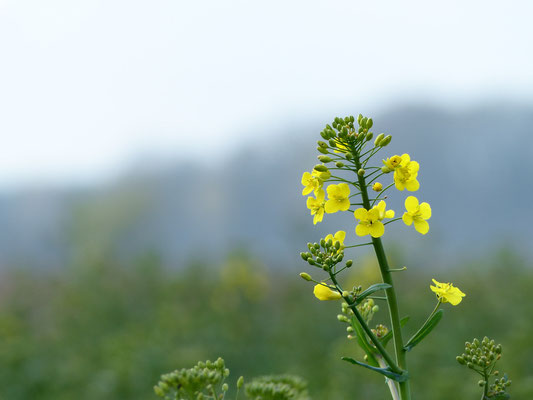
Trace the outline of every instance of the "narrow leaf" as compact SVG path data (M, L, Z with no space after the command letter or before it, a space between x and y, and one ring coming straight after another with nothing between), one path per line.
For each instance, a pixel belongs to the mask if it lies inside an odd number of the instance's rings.
M357 296L355 302L356 304L360 304L365 298L374 293L381 290L385 290L391 287L391 285L384 283L379 283L372 285L365 290Z
M358 365L371 370L379 373L389 378L398 382L402 382L406 381L409 377L407 373L401 374L396 373L391 371L389 367L385 368L381 368L375 367L369 365L348 357L342 357L342 360L346 361L355 365Z
M443 310L441 309L434 314L419 330L407 343L404 347L405 351L409 351L424 339L437 325L442 318L443 314Z
M385 347L393 336L393 333L391 329L387 334L383 336L380 340L382 343ZM403 328L410 318L409 316L404 316L400 321L400 326Z
M355 317L352 317L351 324L355 331L356 335L356 339L359 345L367 356L369 364L370 364L376 367L380 365L375 358L374 355L375 350L368 340L366 334L359 323Z

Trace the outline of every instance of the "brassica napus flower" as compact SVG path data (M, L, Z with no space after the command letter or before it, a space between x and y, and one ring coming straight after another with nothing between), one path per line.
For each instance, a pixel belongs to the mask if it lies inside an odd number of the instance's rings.
M395 187L402 192L405 188L409 191L414 191L418 190L420 185L416 178L419 170L419 164L415 161L411 161L409 154L402 154L400 163L394 168L394 177Z
M333 184L327 187L328 199L325 204L325 209L326 213L334 213L338 211L345 211L349 209L350 205L349 194L350 196L350 189L347 183L341 183L337 185Z
M330 238L332 241L334 246L336 242L340 242L340 244L339 253L343 248L344 250L344 240L346 236L346 232L344 231L338 231L334 234L336 235L328 234L325 238L326 243Z
M432 278L433 283L437 286L431 286L430 284L430 289L435 293L439 301L442 303L448 302L453 305L458 305L462 301L462 297L466 296L458 287L454 287L452 283L441 283Z
M325 172L320 172L313 169L312 173L304 172L302 177L301 182L304 187L302 191L302 195L307 195L312 192L317 196L318 192L322 187L324 182L331 177L331 173L329 171Z
M379 220L382 220L386 218L394 218L395 214L395 210L386 210L386 204L383 200L378 203L379 204L373 208L376 208L379 212Z
M424 235L429 231L429 223L425 220L431 219L431 208L429 204L425 202L420 204L417 198L413 196L409 196L405 201L405 206L407 211L403 214L402 221L408 226L414 223L415 229L420 233Z
M313 224L317 225L317 222L321 222L323 219L325 208L325 194L324 190L320 189L316 195L316 198L310 197L307 200L307 208L311 210L311 215L315 216L313 219Z
M389 172L392 171L394 171L400 164L402 160L402 159L400 156L396 155L391 157L386 159L387 160L382 160L383 164L388 168Z
M315 285L313 292L316 298L323 301L332 300L336 300L342 298L341 294L336 291L333 290L323 282L320 284Z
M358 236L365 236L369 234L375 238L381 237L384 233L385 228L383 224L380 220L380 212L378 208L374 207L370 210L366 210L365 208L360 208L354 211L354 217L360 221L356 227L355 231Z

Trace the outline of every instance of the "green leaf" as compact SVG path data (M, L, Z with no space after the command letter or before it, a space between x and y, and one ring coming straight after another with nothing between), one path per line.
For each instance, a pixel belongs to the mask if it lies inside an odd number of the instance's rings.
M355 365L358 365L371 370L379 373L389 378L398 382L403 382L409 379L408 373L399 374L392 371L390 367L384 368L380 368L371 366L348 357L342 357L342 360L346 361Z
M378 283L373 285L372 285L357 296L355 300L355 304L357 305L361 303L365 298L374 293L381 290L385 290L393 286L390 285L385 283Z
M404 347L405 351L409 351L424 339L437 325L442 318L443 314L443 310L442 309L438 311L428 320L426 322L413 337L412 336Z
M385 347L393 336L393 333L391 329L387 334L383 336L380 340L383 345ZM410 318L409 316L404 316L400 321L400 326L403 328Z
M370 343L367 338L366 334L359 323L355 317L351 317L351 324L355 331L356 335L356 339L359 345L363 350L367 356L369 364L370 364L376 367L380 365L379 364L374 356L375 349Z

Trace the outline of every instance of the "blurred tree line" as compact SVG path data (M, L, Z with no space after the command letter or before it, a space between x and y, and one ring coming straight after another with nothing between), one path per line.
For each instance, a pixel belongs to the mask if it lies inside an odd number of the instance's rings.
M347 340L344 325L337 322L340 302L319 302L312 296L312 285L300 280L294 267L271 269L245 252L235 252L220 265L212 266L197 261L179 270L164 268L156 255L149 254L128 265L95 259L77 263L66 270L46 271L14 269L2 271L0 281L0 397L6 399L155 399L152 388L161 374L179 368L191 366L198 361L223 356L232 372L229 383L234 383L240 374L249 379L262 374L293 373L310 381L309 391L313 399L384 399L389 395L381 377L340 361L342 355L362 357L353 341ZM455 266L440 275L430 268L413 268L397 274L402 312L412 317L406 328L408 335L416 330L435 304L429 286L431 277L453 280L467 295L464 302L457 308L446 307L442 323L423 344L410 355L414 396L421 399L448 400L452 392L457 399L479 398L476 377L458 366L454 357L461 353L466 340L486 335L502 343L504 356L500 367L514 382L511 391L513 397L525 399L533 395L533 305L529 297L533 283L533 267L511 251L499 251L478 260ZM366 286L378 280L377 271L370 258L351 268L349 280ZM397 255L396 265L401 265L401 256Z

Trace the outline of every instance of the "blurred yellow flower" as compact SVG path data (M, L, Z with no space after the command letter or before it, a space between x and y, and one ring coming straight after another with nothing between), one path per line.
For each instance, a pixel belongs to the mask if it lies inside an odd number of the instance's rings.
M462 297L466 296L458 287L454 287L452 283L441 283L432 278L433 283L437 286L431 286L430 284L430 289L435 293L439 301L443 303L448 302L453 305L458 305L462 301Z
M356 227L355 231L358 236L365 236L369 234L375 238L381 237L384 233L385 228L383 224L380 220L380 212L378 208L375 207L370 210L366 210L365 208L360 208L354 211L354 217L360 221Z
M395 210L386 210L386 204L383 200L378 203L379 204L373 208L376 208L379 212L379 220L382 220L386 218L394 218L395 214Z
M315 297L322 301L331 300L336 300L342 298L341 294L336 291L334 291L328 286L323 282L320 284L315 285L313 293L314 293Z
M410 156L407 154L402 154L400 163L394 170L394 180L396 188L402 192L405 188L409 191L414 191L418 190L420 185L416 178L418 173L419 167L418 162L410 160Z
M425 220L431 219L431 208L429 204L425 202L420 204L417 198L413 196L409 196L405 201L405 206L407 211L403 214L402 221L408 226L414 223L415 229L420 233L424 235L429 231L429 223Z
M347 183L342 183L337 185L333 184L327 187L328 198L329 198L325 205L325 209L326 213L334 213L338 211L345 211L349 209L350 205L349 194L350 196L350 189Z
M310 196L307 200L307 208L311 210L311 215L314 215L313 224L315 224L322 221L323 219L325 208L324 210L325 202L325 193L323 189L319 189L316 199Z
M305 187L302 191L302 195L307 195L313 191L316 197L317 193L322 187L324 182L331 177L331 173L329 171L325 172L320 172L313 169L312 173L304 172L301 180L301 184Z

